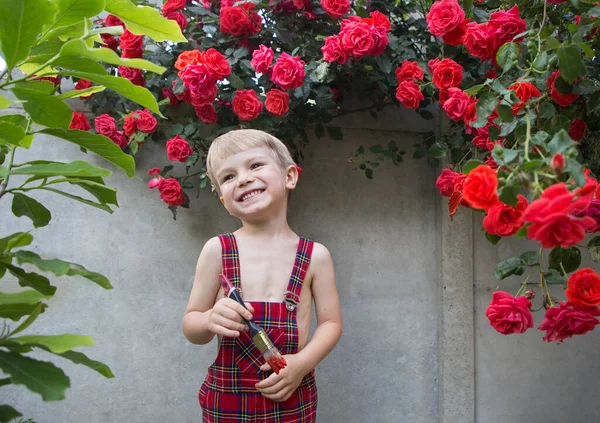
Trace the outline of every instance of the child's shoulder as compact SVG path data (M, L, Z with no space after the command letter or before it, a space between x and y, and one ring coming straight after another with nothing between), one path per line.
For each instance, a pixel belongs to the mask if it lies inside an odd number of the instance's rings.
M333 260L329 251L323 244L313 241L313 248L311 258L311 263L315 265L320 265L329 263Z
M200 257L211 260L212 259L216 259L220 260L222 252L221 242L219 236L216 236L209 239L204 245L201 250Z

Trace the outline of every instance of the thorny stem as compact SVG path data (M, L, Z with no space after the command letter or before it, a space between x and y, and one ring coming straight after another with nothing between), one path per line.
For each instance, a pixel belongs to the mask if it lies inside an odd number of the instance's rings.
M14 147L10 147L11 149L8 162L6 178L0 183L0 198L1 198L8 192L6 188L8 184L10 175L10 171L12 167L14 158L14 155L16 150L16 146L12 146Z

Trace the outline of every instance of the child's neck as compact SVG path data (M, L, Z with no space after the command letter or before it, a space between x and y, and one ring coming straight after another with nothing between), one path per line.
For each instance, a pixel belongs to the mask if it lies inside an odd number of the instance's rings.
M284 212L265 220L255 221L246 221L242 220L242 228L236 231L236 235L257 238L271 239L284 238L294 234L287 221L287 216L284 210Z

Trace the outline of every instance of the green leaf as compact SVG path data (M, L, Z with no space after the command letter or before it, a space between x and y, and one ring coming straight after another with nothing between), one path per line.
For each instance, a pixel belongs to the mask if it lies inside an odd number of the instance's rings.
M23 304L36 305L41 301L50 298L50 296L44 295L37 291L33 290L26 290L20 292L14 293L10 293L0 292L0 305L14 304L18 303Z
M230 83L236 90L240 90L245 88L245 84L243 80L238 76L234 73L232 72L227 78Z
M82 203L99 209L107 212L111 214L115 211L111 207L105 204L92 201L82 197L78 196L56 189L48 187L43 187L42 190L53 192L71 199Z
M44 401L50 401L61 400L65 398L65 391L70 385L70 380L61 369L51 363L35 360L17 353L0 350L0 369L11 377L12 383L25 385L28 389L41 395Z
M106 169L94 166L87 162L83 161L74 161L69 163L53 162L46 164L35 164L12 169L10 174L17 175L36 175L46 177L56 176L91 177L102 177L109 176L113 173Z
M477 121L486 121L490 115L494 110L498 104L498 98L494 93L490 92L484 92L480 97L477 102L476 111Z
M561 47L561 43L555 38L553 37L549 37L544 41L544 45L546 49L551 50L555 50Z
M135 5L129 0L111 0L107 2L106 9L107 12L117 16L124 22L128 30L137 35L145 34L156 41L186 42L187 40L183 35L179 26L175 21L164 18L157 9L147 6L139 7Z
M5 97L1 95L0 96L0 110L7 108L11 103L12 105L12 100L10 100Z
M547 119L553 117L556 113L556 109L553 104L549 102L545 102L540 105L540 112L539 117L543 119Z
M56 18L54 20L48 27L44 29L46 33L58 28L70 26L80 23L85 18L91 18L101 13L104 9L106 1L104 0L53 0L57 8Z
M25 316L31 315L33 313L37 311L39 307L45 308L47 306L42 303L37 304L17 303L4 304L0 303L0 318L10 319L16 322Z
M490 234L486 232L485 237L486 235L486 239L492 244L495 245L499 244L497 243L503 238L499 236L494 234Z
M464 166L462 170L463 175L464 174L467 174L472 170L483 163L482 161L478 160L469 160Z
M343 138L343 134L341 128L340 128L336 126L327 126L327 133L330 138L334 140L342 140Z
M523 169L526 171L530 171L542 168L546 163L542 160L532 160L523 164Z
M47 278L41 275L34 273L29 273L18 267L8 264L0 262L0 268L5 267L13 276L17 277L20 286L26 287L30 287L45 295L52 296L56 292L56 287L52 286Z
M84 57L70 56L61 56L54 60L53 65L74 71L102 75L106 76L108 73L105 67L101 64L93 60ZM60 73L64 73L66 71L60 71Z
M77 130L68 130L49 128L41 131L42 133L64 139L80 146L99 155L108 161L122 169L129 177L135 177L135 161L130 155L126 154L113 142L108 138L102 135L89 133L89 132Z
M592 260L596 262L600 261L600 236L595 236L595 237L591 239L588 243L588 251L590 256Z
M518 199L519 188L515 186L504 186L501 193L499 197L500 201L513 207L517 207Z
M501 46L497 53L496 58L498 63L502 68L504 73L505 72L509 71L518 57L518 47L516 43L510 42Z
M131 100L147 108L162 117L157 103L155 98L150 91L142 87L135 85L125 78L91 73L79 72L61 71L60 74L83 79L87 79L114 91Z
M549 269L548 271L543 274L544 278L548 284L564 284L565 280L561 273L554 269Z
M156 73L160 75L166 71L166 68L157 65L149 61L137 58L133 59L121 58L113 51L107 48L89 48L83 40L79 39L75 39L64 44L60 51L60 56L67 56L86 57L90 59L118 66L121 65L132 68L143 69Z
M563 153L576 144L569 136L567 132L562 128L558 133L556 133L552 139L548 144L548 148L549 152L553 155L557 153Z
M51 221L51 214L49 210L36 200L21 193L13 193L12 211L15 216L18 217L26 216L32 220L33 224L36 228L45 226Z
M545 52L540 52L536 57L533 63L533 68L541 72L545 72L548 66L548 54Z
M75 263L65 261L58 259L43 259L35 253L30 251L21 250L15 253L15 256L19 264L26 263L33 264L39 269L44 272L52 272L57 276L82 276L106 289L111 289L112 287L108 279L104 276L98 273L89 271L84 267Z
M9 143L15 145L19 145L25 137L25 129L21 127L8 122L2 121L0 117L0 145L2 142Z
M562 267L566 273L570 273L578 269L581 263L581 253L579 249L573 246L565 249L560 247L553 248L550 253L548 259L548 264L550 269L554 269L562 274Z
M579 51L574 47L570 46L562 46L558 51L560 75L562 78L570 84L572 84L578 76L582 65L581 55Z
M62 94L57 97L60 99L64 99L84 96L88 96L95 93L99 92L104 91L106 87L99 85L95 86L93 86L89 88L81 90L77 90L75 89Z
M11 70L20 62L29 56L31 49L36 43L37 38L41 31L44 25L54 21L56 12L54 4L51 0L0 0L0 41L1 39L0 48L8 69Z
M27 335L19 337L11 337L10 341L21 345L36 346L42 346L52 352L59 354L72 350L75 348L83 346L94 346L93 338L86 336L67 334L63 334L61 335Z
M26 319L15 329L10 333L10 337L14 335L21 332L29 327L37 318L40 314L44 312L47 307L48 306L40 301L34 308Z
M439 142L435 142L437 143L432 144L428 152L429 156L430 156L436 159L440 159L446 156L449 150L446 144Z
M90 359L84 354L80 352L74 351L68 351L60 354L55 354L61 357L71 361L74 363L83 365L90 368L95 371L108 378L115 378L110 368L106 364Z
M392 70L392 64L388 56L384 55L379 55L381 56L376 56L376 58L375 59L381 71L385 74L389 74Z
M115 188L109 187L105 185L101 178L92 178L97 180L86 179L82 179L68 178L70 183L78 186L92 194L95 197L102 203L108 204L112 204L118 206L118 203L116 194L117 190Z
M530 266L535 265L538 261L538 255L536 251L528 251L526 252L521 254L519 257L524 265L526 265Z
M479 85L475 85L466 90L465 89L465 93L472 97L474 95L478 92L487 85L485 84L481 84Z
M23 107L34 122L44 126L53 127L68 128L72 118L72 111L64 102L52 94L47 94L36 89L29 82L14 86L11 90L18 99L24 102Z
M22 414L10 406L5 404L1 405L0 406L0 423L8 423L12 420L22 416Z
M496 278L502 280L509 276L514 275L521 275L524 273L524 269L522 260L518 257L511 257L506 260L499 263L493 273Z
M500 117L504 122L511 122L514 120L514 116L512 112L512 108L509 106L505 104L500 104L497 106L497 110Z
M0 252L4 252L9 251L15 248L28 245L33 241L33 237L30 233L18 232L10 235L4 238L0 239Z

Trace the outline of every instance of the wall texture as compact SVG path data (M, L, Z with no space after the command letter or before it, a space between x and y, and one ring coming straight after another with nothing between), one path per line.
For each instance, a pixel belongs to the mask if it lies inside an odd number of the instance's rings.
M318 422L496 423L600 422L600 412L594 404L595 382L599 375L597 332L556 346L541 343L542 332L532 331L523 336L504 337L491 330L483 313L494 289L516 290L518 280L496 282L491 275L495 263L521 248L518 243L502 242L496 247L489 245L479 231L481 216L464 209L450 222L445 200L440 198L433 184L438 173L421 160L409 159L398 168L386 163L370 181L345 161L358 146L394 141L407 147L417 141L430 124L415 119L415 114L390 108L375 122L367 115L347 115L338 122L344 129L344 141L316 140L306 153L301 180L290 207L290 223L298 233L325 244L333 254L344 317L344 334L335 351L318 368L319 401ZM50 195L33 195L54 213L50 226L35 230L35 250L45 256L74 261L108 275L115 289L108 292L83 280L61 278L56 298L31 331L47 334L76 333L94 336L97 345L81 351L110 365L117 378L109 380L69 362L60 363L72 380L65 402L45 403L22 387L2 388L2 399L39 423L112 422L151 423L200 421L197 392L206 370L216 355L216 344L195 347L182 336L180 325L199 252L207 238L239 227L209 192L204 192L174 221L156 192L146 189L146 169L166 163L163 145L147 144L137 158L139 179L128 179L118 171L108 181L119 190L120 208L112 215ZM19 162L33 157L67 161L84 157L78 148L48 137L39 139L30 150L17 156ZM0 203L2 234L29 228L29 221L12 217L9 201ZM16 282L3 278L3 290L16 286ZM103 164L97 157L88 157L92 162ZM49 355L38 354L41 359L53 360Z

